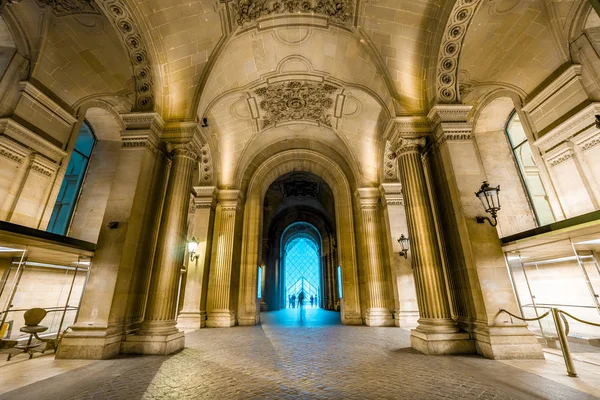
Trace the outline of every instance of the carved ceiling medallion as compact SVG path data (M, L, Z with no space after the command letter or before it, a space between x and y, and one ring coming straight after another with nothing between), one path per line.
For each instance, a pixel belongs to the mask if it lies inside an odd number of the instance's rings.
M352 22L352 18L354 6L353 0L236 0L233 4L235 18L237 25L244 27L254 24L257 20L263 17L289 13L297 13L316 14L329 17L331 21L341 24L348 24Z
M294 81L273 84L255 90L255 94L261 97L259 106L262 111L262 128L266 128L277 124L281 122L292 121L313 121L321 125L332 126L332 110L334 103L333 96L337 89L335 86L325 83Z
M48 6L52 8L53 12L56 16L60 16L76 14L100 14L99 10L92 0L37 0L38 4Z

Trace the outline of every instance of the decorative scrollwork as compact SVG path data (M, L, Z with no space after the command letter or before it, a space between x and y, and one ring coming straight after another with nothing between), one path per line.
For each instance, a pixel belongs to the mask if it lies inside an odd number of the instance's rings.
M237 25L244 27L255 23L255 21L263 17L280 14L291 13L296 13L317 14L327 16L334 22L341 24L347 24L352 21L354 5L353 0L236 0L234 4L234 12Z
M205 143L200 150L200 158L199 162L200 172L200 185L210 186L213 182L213 168L212 157L209 145Z
M399 177L398 176L397 157L396 153L392 150L392 146L390 141L386 141L385 149L384 154L384 181L388 182L393 181L398 181Z
M265 113L262 123L262 128L266 128L280 122L305 120L314 121L320 124L332 127L332 116L330 112L333 107L334 103L332 96L337 90L335 86L325 83L308 82L298 81L289 81L287 82L277 83L256 89L255 94L261 97L260 107Z
M437 74L437 94L439 103L454 103L459 101L458 73L458 65L460 52L468 26L482 0L457 0L446 26L439 52Z
M92 0L37 0L38 4L51 7L53 12L56 16L60 16L76 14L101 14L97 7Z

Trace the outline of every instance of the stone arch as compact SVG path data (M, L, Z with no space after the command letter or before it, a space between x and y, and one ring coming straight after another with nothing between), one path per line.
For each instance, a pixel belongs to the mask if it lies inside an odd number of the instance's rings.
M341 167L331 159L313 150L299 149L280 152L261 163L249 182L244 210L242 252L238 314L238 324L243 325L254 325L258 320L256 301L256 292L257 266L260 259L260 243L262 232L262 220L264 196L269 186L279 177L291 172L300 171L311 173L323 179L330 187L334 195L339 264L342 266L344 302L341 319L344 324L361 324L358 273L352 202L350 184Z

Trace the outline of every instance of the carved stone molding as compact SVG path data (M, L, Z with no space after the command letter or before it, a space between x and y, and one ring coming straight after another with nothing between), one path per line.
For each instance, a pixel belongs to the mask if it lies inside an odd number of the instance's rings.
M39 5L47 6L52 8L53 13L57 16L62 16L76 14L101 14L93 0L36 0Z
M30 150L20 145L6 136L0 134L0 157L18 164L21 164L25 158L30 154Z
M235 24L243 28L254 26L259 19L265 17L289 14L296 14L320 15L328 17L331 22L343 25L348 25L352 24L355 7L354 1L350 0L234 0L232 3L233 17Z
M439 103L455 103L460 101L458 83L458 65L460 52L468 27L482 0L457 0L448 19L440 47L438 59L437 74L437 95Z
M262 128L274 126L281 122L294 121L312 121L321 125L332 126L332 113L335 102L333 97L338 88L330 84L305 81L288 81L272 84L259 88L254 91L260 98L259 107L263 111Z
M38 154L33 154L31 162L31 171L44 177L47 179L51 179L55 174L58 168L58 165Z
M0 134L4 134L6 136L28 148L45 156L55 162L59 162L68 154L61 149L61 148L42 138L37 134L31 131L12 119L8 118L0 119Z
M20 84L20 89L24 97L38 106L52 114L55 118L66 126L71 127L77 122L77 119L57 103L48 96L32 83L28 81L22 81Z
M121 148L124 149L131 150L140 149L144 148L149 150L155 154L159 151L159 145L158 141L154 136L150 135L130 135L128 136L122 137L122 141Z
M141 111L153 109L155 104L154 91L153 73L148 54L148 50L129 9L125 2L121 0L96 0L120 35L123 43L129 54L134 71L136 94L135 109Z
M564 142L559 146L555 148L551 151L542 156L548 165L555 167L565 162L574 157L575 152L574 150L575 144L571 142Z
M383 183L379 188L381 195L382 204L384 207L391 206L403 206L404 204L402 190L402 185L399 183Z
M216 203L218 192L219 192L217 188L213 186L203 186L199 187L193 187L195 195L194 198L194 202L196 209L204 209L209 208L213 209L216 207Z
M355 193L355 196L357 200L357 207L361 210L371 210L377 208L381 197L381 194L378 188L366 187L368 188L358 188Z
M544 152L547 152L564 142L571 140L576 143L581 144L588 141L597 135L600 131L595 124L595 115L600 114L600 103L593 103L577 113L567 120L552 129L539 139L535 141L534 145Z
M218 206L219 205L223 211L236 212L241 211L243 205L244 197L241 191L237 190L219 190L217 197Z

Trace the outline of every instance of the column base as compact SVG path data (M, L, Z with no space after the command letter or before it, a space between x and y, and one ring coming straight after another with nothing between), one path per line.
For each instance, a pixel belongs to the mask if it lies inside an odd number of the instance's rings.
M377 327L390 326L394 326L394 321L391 313L389 309L381 308L371 308L367 310L365 317L365 325L370 326Z
M185 336L184 332L178 332L168 335L159 335L147 336L134 334L130 335L127 335L125 340L121 345L121 354L128 354L151 355L168 355L182 350L185 346Z
M411 331L410 341L412 348L422 353L429 355L465 354L476 353L476 349L475 344L469 333L464 332L446 333L426 333L415 329Z
M177 319L177 328L182 329L198 329L206 327L206 318L207 318L206 314L203 310L202 312L184 312L180 313Z
M74 325L71 332L65 334L62 339L56 354L56 359L83 359L98 360L109 359L117 356L120 352L120 348L123 338L123 334L119 331L109 332L106 326L100 327L87 326L81 327Z
M235 316L233 312L228 310L214 310L210 312L209 311L206 323L206 327L233 327L235 324Z
M418 325L419 311L396 311L394 314L395 321L395 326L405 328L416 328Z
M498 325L479 327L473 333L478 354L490 359L501 360L524 359L544 359L542 347L534 333L528 330L527 325L513 324L508 325Z

